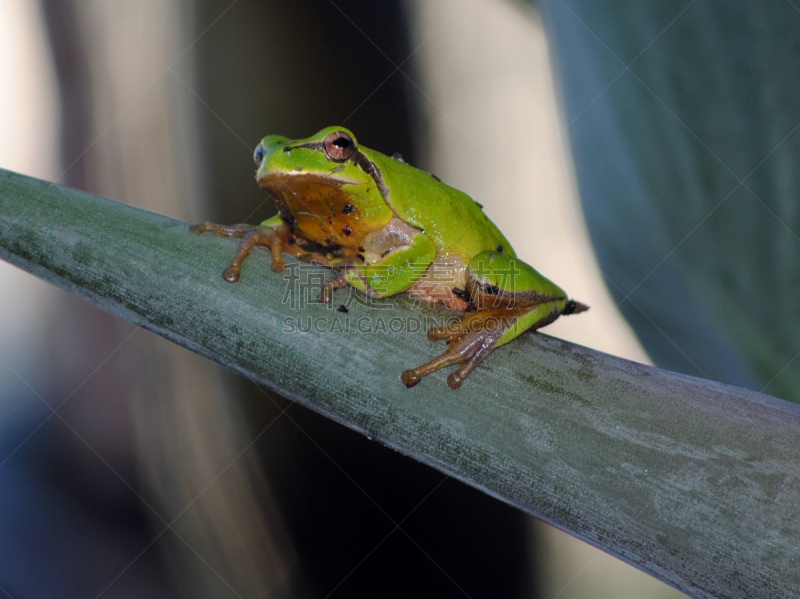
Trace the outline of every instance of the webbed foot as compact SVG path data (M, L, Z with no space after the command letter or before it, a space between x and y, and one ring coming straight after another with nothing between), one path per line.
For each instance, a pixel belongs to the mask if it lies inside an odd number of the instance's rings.
M447 383L451 389L458 389L472 370L494 350L504 333L513 323L519 315L520 310L504 309L470 313L461 318L457 323L444 327L435 327L428 330L428 339L433 342L446 338L449 348L439 357L419 367L404 371L401 376L402 382L408 387L414 386L424 377L442 368L453 365L462 365L459 369L448 376Z

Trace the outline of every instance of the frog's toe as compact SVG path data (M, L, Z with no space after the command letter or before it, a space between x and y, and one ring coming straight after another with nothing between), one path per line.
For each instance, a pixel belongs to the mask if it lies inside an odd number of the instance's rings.
M241 235L234 234L231 236L241 237L241 241L236 255L228 267L223 274L223 278L227 281L233 283L238 281L241 275L241 269L244 262L250 254L255 246L260 245L265 245L277 250L272 252L272 270L278 272L282 271L284 267L282 256L280 250L280 246L274 248L274 237L270 231L265 231L257 227L243 225L241 226L236 226L237 232L241 231Z
M190 232L196 234L201 234L207 232L213 232L219 236L226 236L240 238L244 236L249 232L256 227L244 224L230 225L225 225L207 221L202 223L194 224L190 226Z
M239 265L235 266L232 264L224 271L223 276L224 280L230 283L235 283L240 279L241 271L241 266Z
M466 378L472 371L492 350L494 346L484 353L478 352L469 359L456 371L450 374L447 379L447 383L450 388L454 390L459 388Z
M404 371L401 375L401 380L406 387L410 388L414 386L421 380L422 376L417 373L415 369L411 369Z

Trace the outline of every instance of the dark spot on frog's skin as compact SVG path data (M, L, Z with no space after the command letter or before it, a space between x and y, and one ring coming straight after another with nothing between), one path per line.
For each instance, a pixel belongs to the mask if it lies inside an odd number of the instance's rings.
M482 204L474 200L473 200L477 206L481 209L485 208L484 207Z
M291 245L295 245L297 241L295 237L294 236L290 236L288 239L288 244Z
M303 172L303 167L299 166L297 167L295 167L294 171L297 172Z
M436 175L432 173L430 173L431 177L437 181L437 182L441 182L441 179Z
M357 254L357 258L363 262L365 262L365 259L363 255L361 254Z
M287 214L281 213L281 219L290 227L293 232L297 224L295 219L291 214Z
M283 148L283 152L286 153L290 152L292 148L293 147L287 146Z
M327 237L324 238L326 245L331 245L331 242L329 238Z
M367 250L361 246L359 246L358 251L362 253L363 253Z
M491 295L496 295L500 293L500 288L494 285L486 285L484 289L486 293L493 294Z
M502 253L503 251L503 246L501 245L497 245L497 249L496 247L498 253Z
M352 228L348 225L344 225L344 228L343 226L342 231L345 235L350 236L352 233Z
M453 288L452 289L452 293L461 298L464 299L468 296L466 291L456 287L455 287Z
M342 304L337 307L337 311L343 313L348 313L349 311L349 309L343 304Z
M349 214L354 211L357 208L351 204L346 204L342 210L343 215L344 214Z

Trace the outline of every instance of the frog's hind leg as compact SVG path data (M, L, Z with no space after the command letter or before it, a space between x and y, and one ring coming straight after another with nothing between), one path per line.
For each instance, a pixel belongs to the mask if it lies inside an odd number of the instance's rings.
M424 365L404 372L401 377L402 382L408 387L415 385L422 378L444 367L459 364L463 364L458 370L450 374L446 382L451 389L459 388L471 371L496 348L510 341L528 329L537 329L550 323L561 314L576 313L589 308L572 301L561 300L530 306L501 306L468 313L457 322L449 326L429 329L428 338L433 342L445 338L450 347L439 357Z
M401 376L402 382L408 387L412 387L422 378L444 367L461 364L461 368L448 376L447 383L451 389L458 389L471 371L494 350L510 325L509 321L492 314L472 313L464 317L458 322L447 327L433 328L428 331L428 337L430 341L446 339L449 347L441 356L417 368L406 370Z

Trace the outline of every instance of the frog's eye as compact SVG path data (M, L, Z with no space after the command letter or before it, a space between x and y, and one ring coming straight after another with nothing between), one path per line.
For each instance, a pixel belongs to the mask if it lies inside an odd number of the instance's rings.
M341 131L336 131L327 135L323 141L323 146L325 153L329 160L336 162L344 162L351 158L357 149L356 143L352 136L345 132Z
M257 167L260 167L261 163L263 160L266 153L266 150L262 144L260 143L257 147L254 153L254 161Z

